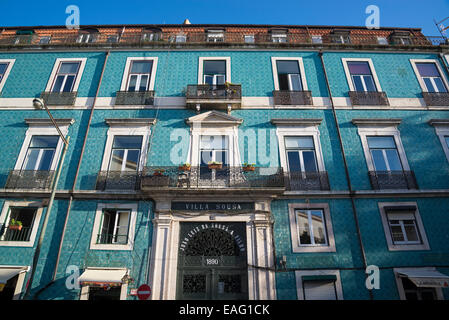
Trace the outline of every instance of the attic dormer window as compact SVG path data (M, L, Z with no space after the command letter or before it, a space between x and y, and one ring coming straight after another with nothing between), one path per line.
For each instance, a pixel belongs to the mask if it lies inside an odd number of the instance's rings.
M287 41L287 30L281 29L274 29L270 31L271 35L271 38L272 42L279 43L286 43Z
M394 31L390 36L391 41L393 44L400 45L412 45L411 35L410 32L406 31Z
M30 44L32 41L34 33L34 30L17 30L16 33L15 44Z
M99 32L97 29L92 29L86 29L80 30L77 40L77 43L92 43L96 42Z
M207 33L207 42L224 42L224 30L208 30Z
M345 44L349 44L351 43L350 38L350 31L346 30L333 30L330 35L331 41L332 43Z
M158 41L162 39L162 32L160 29L156 28L146 28L142 30L142 40L146 42Z

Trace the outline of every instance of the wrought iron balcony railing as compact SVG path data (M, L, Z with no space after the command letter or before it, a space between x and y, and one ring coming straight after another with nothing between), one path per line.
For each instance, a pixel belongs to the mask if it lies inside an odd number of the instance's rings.
M97 176L96 186L95 189L100 191L115 190L140 190L140 173L133 171L100 171Z
M373 105L388 106L389 102L387 96L385 92L380 92L374 91L370 92L358 91L350 91L349 94L351 101L352 105L359 106L369 106Z
M21 170L11 170L6 182L5 189L50 189L54 175L54 171L49 171Z
M118 91L117 90L116 95L115 105L153 105L154 103L154 97L155 91L134 91L136 92L128 91Z
M326 171L322 172L288 172L286 175L287 179L286 180L286 186L288 190L295 191L304 191L321 190L325 191L326 190L330 190L328 175Z
M218 85L200 84L202 85L188 85L186 93L186 99L191 100L241 100L242 93L240 84Z
M59 106L63 105L64 106L74 106L77 95L77 92L42 92L40 97L43 99L46 104L47 105L51 106L52 105Z
M449 106L449 93L445 92L438 93L434 92L433 93L427 92L423 92L422 94L425 102L427 106Z
M176 167L145 167L141 180L142 189L175 188L236 188L243 188L247 189L256 188L285 188L284 174L281 168L265 168L257 167L252 171L246 171L241 167L234 167L224 166L219 169L211 169L207 166L193 166L188 170L183 170Z
M418 187L415 176L413 171L370 171L369 176L372 187L374 190L391 189L418 189Z
M274 90L273 93L274 104L277 105L313 105L313 101L311 91L298 91L278 90Z
M32 229L31 227L22 227L20 230L11 228L9 227L5 227L2 231L1 229L2 234L0 236L0 241L21 241L25 242L30 240L30 237Z
M108 234L103 233L97 235L97 244L127 244L128 242L128 235Z

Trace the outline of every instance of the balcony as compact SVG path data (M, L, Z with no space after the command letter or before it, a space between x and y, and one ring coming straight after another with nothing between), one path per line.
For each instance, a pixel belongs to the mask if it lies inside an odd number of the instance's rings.
M274 104L277 105L313 105L313 101L311 91L299 91L279 90L273 90L273 96Z
M413 171L370 171L369 176L372 187L374 190L393 189L418 189L418 187L415 176Z
M95 189L101 191L105 191L118 190L122 191L131 190L140 190L140 174L134 171L100 171L97 176L96 185Z
M350 91L349 94L351 101L352 105L357 106L389 106L389 102L387 96L385 92L380 92L372 91L368 92L360 91Z
M133 91L135 92L127 91L118 91L117 90L116 95L115 105L153 105L154 103L154 97L155 91Z
M423 92L422 95L425 102L427 106L449 106L449 93L447 92L438 92L440 93L432 92Z
M322 172L290 172L287 174L286 185L287 189L291 191L317 191L322 190L320 191L330 190L328 175L326 171Z
M227 110L230 105L233 109L240 108L242 97L241 84L232 84L216 85L203 84L199 85L188 85L186 92L186 105L195 108L198 104L202 107L209 108Z
M141 184L142 190L171 189L199 189L203 188L210 189L221 189L225 188L240 189L285 189L285 184L283 172L281 168L265 168L257 167L252 171L246 171L241 167L233 167L225 166L220 169L210 169L206 166L192 167L188 170L183 170L177 167L146 167L141 179Z
M127 244L128 242L128 235L108 234L103 233L101 234L97 234L97 244Z
M22 227L20 230L16 229L11 229L10 227L6 227L2 230L0 230L1 233L2 231L2 234L0 234L0 241L14 241L25 242L30 240L30 236L32 231L32 227Z
M40 96L40 98L44 100L45 104L49 106L74 106L77 95L77 92L42 92Z
M50 189L54 175L54 171L46 171L24 170L11 170L6 182L5 189Z

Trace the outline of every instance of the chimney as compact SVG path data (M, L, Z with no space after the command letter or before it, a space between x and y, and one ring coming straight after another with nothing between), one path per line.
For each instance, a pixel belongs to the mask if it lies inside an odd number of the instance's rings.
M189 25L192 23L188 20L190 19L185 19L183 23L185 25Z

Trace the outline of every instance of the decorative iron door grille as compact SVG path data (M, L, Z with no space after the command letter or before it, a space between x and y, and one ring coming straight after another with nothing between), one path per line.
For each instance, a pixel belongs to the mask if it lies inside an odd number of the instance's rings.
M247 256L246 239L246 229L244 223L227 223L221 222L211 223L207 222L194 223L181 223L179 243L177 289L177 299L232 300L248 300Z

